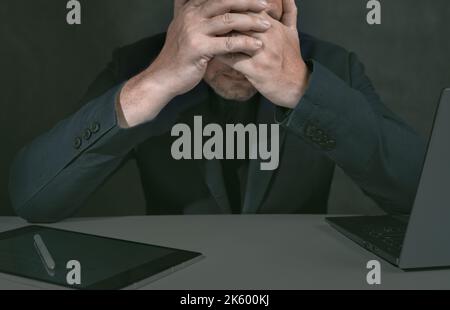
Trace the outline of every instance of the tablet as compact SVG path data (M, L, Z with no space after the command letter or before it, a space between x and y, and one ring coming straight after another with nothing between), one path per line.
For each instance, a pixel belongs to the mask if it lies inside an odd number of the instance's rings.
M116 289L133 288L133 284L145 282L146 283L193 263L202 257L200 253L104 237L33 225L5 232L0 233L0 273L16 276L54 285L76 289Z

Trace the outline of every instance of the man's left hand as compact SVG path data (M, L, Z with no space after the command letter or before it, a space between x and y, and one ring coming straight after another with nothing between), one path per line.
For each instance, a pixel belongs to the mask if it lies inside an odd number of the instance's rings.
M266 18L270 20L272 25L270 29L263 33L250 33L251 36L259 39L264 43L263 47L253 55L239 54L232 54L216 57L237 71L241 72L260 93L276 105L292 109L295 108L304 94L308 85L310 73L301 55L300 42L297 27L297 8L294 0L283 0L283 8L284 12L280 22L274 19L264 12Z

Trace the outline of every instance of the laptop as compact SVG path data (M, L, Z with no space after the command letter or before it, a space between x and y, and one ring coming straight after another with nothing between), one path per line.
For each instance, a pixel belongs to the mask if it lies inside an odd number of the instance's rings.
M358 244L394 265L406 270L412 269L441 268L450 266L450 88L443 91L436 113L425 159L421 177L411 214L407 216L392 215L374 216L329 217L325 220L337 230Z

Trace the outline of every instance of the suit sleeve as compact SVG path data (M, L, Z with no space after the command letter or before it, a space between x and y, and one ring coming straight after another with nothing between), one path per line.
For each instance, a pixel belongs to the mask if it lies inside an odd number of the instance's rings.
M49 131L37 138L19 152L11 166L9 188L11 201L16 213L30 222L54 222L65 218L73 214L102 183L122 165L129 157L135 145L144 138L137 130L125 130L118 127L115 109L116 98L121 89L123 82L117 80L117 64L113 62L100 75L91 86L82 102L86 103L79 111L59 123Z
M364 67L354 54L349 54L349 82L344 81L314 59L309 62L312 73L309 87L298 105L282 122L287 129L324 153L340 167L370 197L388 213L405 213L409 212L414 200L421 172L426 146L425 140L389 110L381 101L365 72Z

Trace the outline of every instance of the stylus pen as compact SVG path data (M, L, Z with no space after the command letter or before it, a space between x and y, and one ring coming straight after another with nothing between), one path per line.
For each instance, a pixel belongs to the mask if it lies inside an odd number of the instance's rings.
M33 238L34 240L35 246L41 259L45 265L46 268L52 271L55 269L55 262L52 257L42 238L39 234L35 234Z

